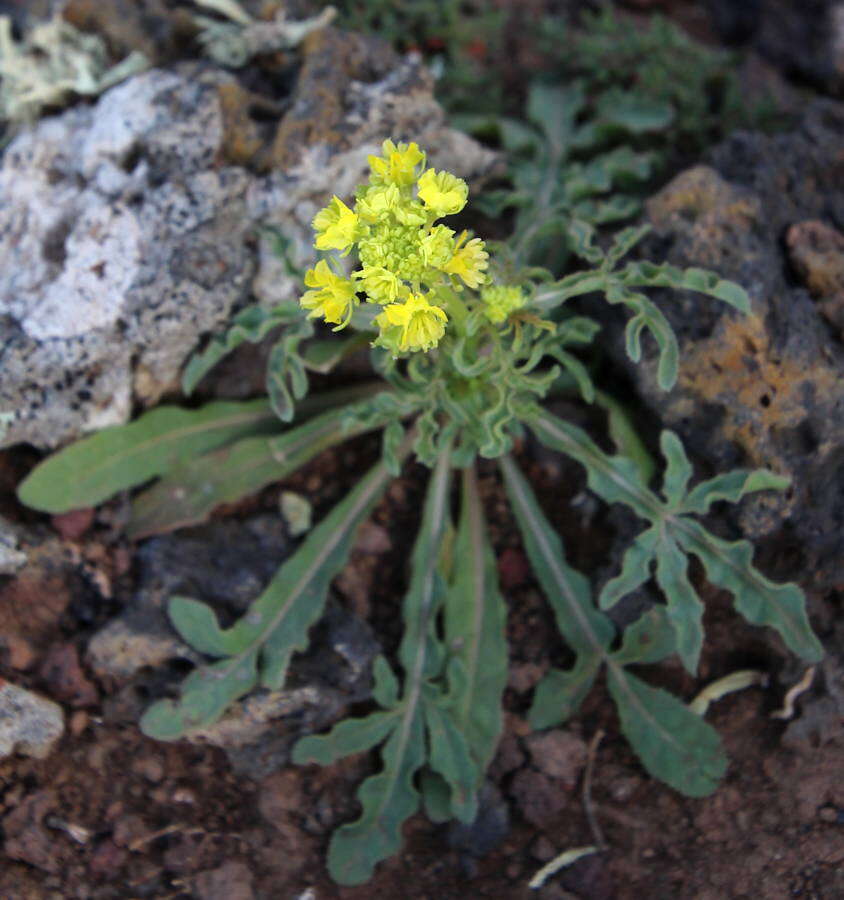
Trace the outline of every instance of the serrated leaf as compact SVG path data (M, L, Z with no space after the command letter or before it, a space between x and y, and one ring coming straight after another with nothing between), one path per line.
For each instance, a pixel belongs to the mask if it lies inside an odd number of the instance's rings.
M812 630L808 620L803 592L794 584L778 584L770 581L752 566L753 546L747 541L728 542L709 533L696 521L682 518L675 532L676 539L687 551L695 554L702 562L708 579L714 584L730 591L733 595L736 608L750 623L775 628L792 651L809 662L818 662L823 656L823 648Z
M650 686L620 667L612 666L608 672L608 686L619 712L622 730L649 773L688 796L701 797L713 793L726 770L727 761L718 733L667 691Z
M399 725L400 717L395 711L379 711L362 718L345 719L336 724L328 733L320 735L310 735L300 739L294 746L292 753L292 761L299 765L315 763L322 765L330 765L342 758L369 750L381 743Z
M224 503L233 503L294 472L320 452L367 430L366 424L354 421L347 424L349 408L340 408L316 417L278 436L247 438L189 461L175 468L157 483L134 498L126 534L134 539L183 527L205 521L216 507Z
M421 714L401 718L399 726L394 729L382 752L383 772L365 779L358 792L358 798L363 810L361 817L355 822L342 826L332 836L328 853L328 869L333 879L341 885L358 885L369 880L377 863L397 852L401 845L401 826L419 807L419 796L413 784L415 774L424 762L425 754L424 728Z
M663 536L656 548L656 579L667 601L667 614L676 635L676 649L685 667L692 675L696 674L703 641L703 628L702 619L704 608L688 578L687 571L688 563L686 557L670 537Z
M194 411L165 405L145 414L130 424L108 428L75 443L53 455L36 467L18 488L18 496L25 505L51 513L58 513L99 504L117 492L143 483L198 455L230 443L248 435L277 431L277 422L265 399L244 403L212 402Z
M451 657L448 670L449 698L460 729L466 736L480 772L484 771L495 751L502 728L501 700L507 679L506 608L498 587L495 559L487 536L475 472L470 468L463 471L461 514L454 551L457 564L445 599L444 618L444 635Z
M542 679L536 687L528 718L531 727L535 729L549 728L564 722L576 712L591 688L603 663L603 656L583 654L578 659L570 670L551 669Z
M450 711L441 707L434 698L426 698L422 703L428 737L428 759L431 769L442 777L448 785L450 792L450 806L453 814L462 822L469 823L475 819L478 808L477 789L480 778L480 772L461 729L453 719Z
M357 528L369 513L390 479L385 467L379 462L358 484L310 533L297 552L283 564L265 590L252 604L248 612L230 628L208 636L209 617L182 618L183 636L191 643L207 647L210 640L239 648L235 654L217 663L197 669L183 683L180 700L158 703L143 720L158 730L152 735L163 740L175 739L188 731L209 726L221 715L227 705L250 691L257 682L270 689L279 689L283 683L290 657L295 650L305 649L309 629L321 615L330 582L347 560Z
M301 312L295 303L280 305L272 309L266 309L258 305L252 305L241 310L233 318L230 326L224 334L214 337L204 350L193 355L185 367L182 377L182 390L188 397L205 375L223 358L244 342L258 343L274 329L301 317Z

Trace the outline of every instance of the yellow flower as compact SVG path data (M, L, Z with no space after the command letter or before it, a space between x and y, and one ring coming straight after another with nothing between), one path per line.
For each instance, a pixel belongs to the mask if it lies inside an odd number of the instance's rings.
M329 205L316 214L311 225L317 233L315 241L315 247L320 250L336 249L348 253L357 237L359 223L358 216L335 195Z
M424 163L425 155L415 142L409 144L401 143L397 145L388 139L382 143L382 157L370 155L368 161L372 170L371 180L373 184L391 183L398 185L411 185L416 179L416 166Z
M345 326L351 317L354 307L357 302L355 284L350 280L333 273L325 260L320 260L313 269L307 271L304 278L305 285L314 289L306 292L300 299L301 308L310 310L309 318L323 317L326 322L337 325L337 330Z
M399 223L407 225L422 225L426 219L426 215L419 203L403 195L399 188L394 184L371 186L360 194L356 204L356 211L363 220L370 224L382 221L387 214L392 214Z
M527 299L521 288L517 286L510 286L499 285L485 288L481 292L481 299L485 305L484 313L488 320L496 324L504 322L511 313L525 306Z
M382 304L391 303L408 290L396 275L384 267L374 266L368 266L352 274L352 278L360 280L362 287L372 301Z
M427 350L435 346L443 336L447 319L446 313L437 306L430 304L426 298L418 294L412 294L405 302L389 304L375 319L382 331L383 344L394 350L405 351Z
M454 252L453 230L443 225L437 225L429 233L421 239L421 245L425 261L430 266L441 269L451 260Z
M429 169L421 175L418 184L418 195L427 208L438 216L450 215L460 212L466 204L468 193L468 187L464 181L446 171L437 172L433 169Z
M464 242L468 236L465 230L460 236L455 246L455 252L452 258L443 268L444 272L460 277L468 287L475 289L487 279L483 272L488 267L488 255L484 248L484 242L477 238L470 239L463 247Z

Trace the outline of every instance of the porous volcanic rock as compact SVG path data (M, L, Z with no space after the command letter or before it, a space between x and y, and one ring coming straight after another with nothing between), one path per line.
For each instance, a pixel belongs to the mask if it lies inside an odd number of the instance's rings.
M750 295L752 311L747 317L714 300L688 292L655 292L654 296L677 333L680 344L680 375L676 387L666 394L657 388L655 348L640 367L627 362L617 319L606 326L613 355L629 372L645 401L669 428L676 429L695 458L713 473L739 465L768 467L793 479L786 492L767 492L742 502L740 527L750 538L790 531L789 547L800 549L799 558L780 559L784 573L821 587L840 581L840 561L844 548L844 356L840 330L831 319L830 306L842 267L840 232L844 225L844 105L818 100L807 111L797 131L785 134L736 133L712 151L708 163L681 173L647 203L647 219L655 230L640 248L641 256L682 266L703 266L743 285Z
M348 197L366 169L366 159L385 138L412 139L432 149L431 162L473 180L487 173L497 158L468 138L445 127L443 113L433 98L430 77L417 57L400 58L374 41L329 30L306 39L294 87L273 83L282 96L258 97L231 73L204 62L147 71L107 91L94 105L74 107L19 134L4 151L0 166L0 411L15 414L0 446L26 441L42 448L55 447L89 431L126 421L136 405L151 405L176 387L180 368L200 339L223 328L232 313L256 297L267 304L295 296L302 287L296 269L313 261L309 220L333 193ZM280 237L288 249L284 262L273 254Z

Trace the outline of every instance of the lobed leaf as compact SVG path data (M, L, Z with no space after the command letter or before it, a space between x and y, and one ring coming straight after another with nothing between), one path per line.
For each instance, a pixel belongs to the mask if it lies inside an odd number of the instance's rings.
M244 342L258 343L274 329L302 317L298 303L290 302L271 309L266 309L256 304L240 310L233 318L230 326L224 334L214 337L203 351L194 354L185 367L182 377L182 391L189 396L201 380L219 361Z
M377 863L397 852L401 845L401 828L404 822L418 810L419 795L414 785L414 776L425 760L425 738L423 721L420 714L402 716L382 751L383 772L365 779L358 792L358 798L363 810L361 817L352 823L341 826L333 835L328 849L328 869L333 879L341 885L358 885L369 880Z
M184 681L178 701L164 700L152 706L141 722L144 732L161 740L173 740L192 730L210 726L230 703L252 690L257 682L270 689L278 689L283 683L290 657L295 650L304 649L309 629L321 615L330 583L347 559L357 528L368 515L391 477L380 462L358 484L353 491L312 530L297 552L283 564L265 590L252 604L249 611L229 629L220 630L211 611L200 613L198 601L192 601L190 615L185 615L185 601L180 599L176 606L183 637L198 648L227 648L233 651L229 657L213 665L200 667Z
M19 500L29 506L49 513L59 513L98 504L119 491L139 485L197 456L250 435L263 434L277 430L277 422L268 403L264 400L245 402L212 402L194 411L171 406L163 406L144 414L130 424L108 428L81 440L54 454L36 467L18 488Z
M676 538L687 551L696 555L702 562L708 579L714 584L733 593L736 609L751 623L775 628L792 651L809 662L818 662L823 656L823 648L811 628L806 611L804 594L795 584L777 584L767 579L752 566L753 546L747 541L729 542L710 534L698 522L685 518L678 523Z
M292 761L300 765L311 764L330 765L345 757L370 750L387 738L398 725L400 720L396 710L376 712L363 718L345 719L336 724L328 733L320 735L310 735L300 739L295 745L292 752Z

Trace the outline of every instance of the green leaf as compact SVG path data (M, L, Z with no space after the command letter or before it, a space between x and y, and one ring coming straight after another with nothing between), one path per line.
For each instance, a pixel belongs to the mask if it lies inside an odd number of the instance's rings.
M535 729L544 729L560 724L569 718L576 712L591 688L604 660L602 656L586 654L579 656L574 666L569 670L551 669L537 685L528 717L531 727Z
M426 814L429 820L436 824L442 824L452 819L453 815L451 807L451 791L445 780L438 774L429 770L424 770L419 777L419 785Z
M498 587L495 559L488 538L474 468L464 469L462 480L462 505L454 552L455 561L454 576L445 598L444 629L446 644L451 654L448 670L449 697L456 721L468 741L480 772L484 771L494 754L502 728L501 700L508 676L508 661L505 631L506 608Z
M676 649L685 667L692 675L696 674L703 641L703 627L702 620L704 605L699 599L687 576L687 559L670 537L663 536L656 549L656 579L667 600L667 615L674 629L676 637Z
M134 539L195 524L206 520L215 508L224 503L233 503L256 492L267 485L285 478L324 450L368 430L364 423L353 421L348 425L348 408L340 408L316 417L276 437L251 437L186 462L175 468L156 484L141 493L134 499L126 534Z
M712 503L719 501L738 502L747 494L764 490L782 490L788 487L791 481L788 477L778 475L767 470L749 470L738 469L712 478L702 482L689 492L682 505L682 511L703 514L707 513Z
M618 665L643 664L660 662L674 652L676 643L675 633L665 608L661 606L655 606L645 613L635 622L625 629L620 649L612 654L613 661Z
M43 462L23 481L18 490L20 501L44 512L58 513L99 504L117 492L140 484L194 457L247 436L277 430L277 422L265 399L244 403L212 402L194 411L166 405L144 414L131 424L107 428L56 453Z
M662 454L666 461L666 467L663 477L662 492L669 506L673 508L679 507L687 493L688 483L692 475L692 467L687 457L683 446L677 435L665 429L660 436L660 446Z
M650 774L662 780L680 792L693 797L706 796L715 790L727 767L727 761L718 733L667 691L651 687L620 667L611 666L608 675L609 690L618 708L623 732Z
M428 755L430 768L442 777L450 788L450 805L453 813L461 822L470 823L476 818L478 807L477 790L480 779L480 773L463 733L449 711L445 709L434 698L425 698L423 708L428 738Z
M774 584L752 566L753 546L747 541L727 542L707 532L696 520L682 519L675 533L678 542L688 551L695 554L702 562L708 578L714 584L733 593L736 609L751 623L775 628L792 651L809 662L818 662L823 656L823 648L811 629L806 612L804 594L795 584Z
M234 648L231 656L211 666L200 667L184 681L179 701L165 700L155 705L143 719L142 726L146 733L161 740L173 740L191 730L210 726L233 700L249 692L257 682L270 689L278 689L283 683L290 657L295 650L304 649L309 629L321 615L330 582L345 563L358 527L371 511L391 477L379 462L358 484L353 491L312 530L297 552L283 564L265 590L252 604L249 611L229 629L218 630L212 613L198 613L196 600L188 616L180 613L179 620L185 638L197 647ZM183 609L185 601L180 598L176 609Z
M295 745L292 752L292 762L301 765L316 763L323 765L330 765L345 757L367 751L381 743L399 725L399 715L394 711L379 711L363 718L345 719L335 725L328 733L321 735L310 735L300 739Z
M530 717L533 724L545 726L561 720L564 714L576 708L589 688L614 636L614 627L609 619L594 607L590 587L586 578L566 563L562 543L541 511L532 490L510 457L504 457L499 462L502 470L509 499L514 510L521 535L534 571L554 611L558 629L577 656L574 668L567 672L556 671L548 676L537 691Z
M182 377L182 391L189 396L208 371L239 345L245 342L258 343L274 329L301 317L301 312L298 307L298 303L290 302L268 310L256 304L245 308L233 317L231 325L223 335L215 336L205 350L193 355L185 367Z
M300 317L298 321L289 325L270 353L267 366L266 385L271 405L277 416L284 422L290 422L294 417L296 401L301 400L307 392L309 384L305 364L299 349L300 343L313 335L313 324L309 319Z
M401 828L404 822L418 810L419 796L413 784L415 774L425 761L425 734L421 715L404 716L393 731L382 752L383 772L365 779L358 792L358 798L363 810L361 817L353 823L344 825L335 832L330 842L328 854L328 869L333 879L341 885L359 885L369 880L377 863L397 852L401 845Z
M414 776L426 759L424 696L428 680L438 675L442 667L443 653L437 637L435 624L444 589L438 570L443 538L447 525L447 504L450 486L451 456L447 449L439 457L429 482L420 530L413 550L411 582L404 603L405 634L399 649L399 658L405 673L403 697L397 708L398 722L382 753L384 772L366 779L358 794L362 807L361 818L342 827L333 835L329 849L328 864L333 878L341 884L359 884L369 879L376 863L398 851L401 841L401 825L418 808L419 796L413 784ZM453 776L457 772L446 764L447 771Z
M571 133L575 118L585 104L585 95L582 84L576 82L565 86L548 84L535 81L529 85L527 108L528 118L544 133L552 149L552 155L560 155Z
M238 635L224 631L220 627L216 616L211 608L205 604L188 597L175 596L170 599L168 614L172 624L181 637L198 651L208 656L227 657L237 653L242 649L242 642Z
M399 684L395 674L384 656L379 654L375 659L373 665L373 697L382 707L389 708L397 704L399 697Z
M646 94L620 90L611 90L604 93L597 101L597 113L603 120L634 134L640 134L663 130L670 125L674 117L674 111L669 103L652 98Z
M584 466L587 473L588 487L609 503L620 502L630 506L641 518L653 520L661 515L661 504L642 482L637 465L632 460L619 456L607 456L582 429L553 416L545 410L539 408L528 422L539 439L547 446L569 455Z
M642 261L630 263L618 274L623 284L628 287L658 286L697 291L721 300L741 312L749 314L751 310L749 298L744 288L734 282L722 279L714 273L697 268L680 269L667 263L658 265L650 262Z
M624 554L620 573L604 585L599 597L599 604L602 609L608 609L612 607L624 597L636 590L650 578L652 560L660 537L658 528L654 526L640 533L629 546Z

